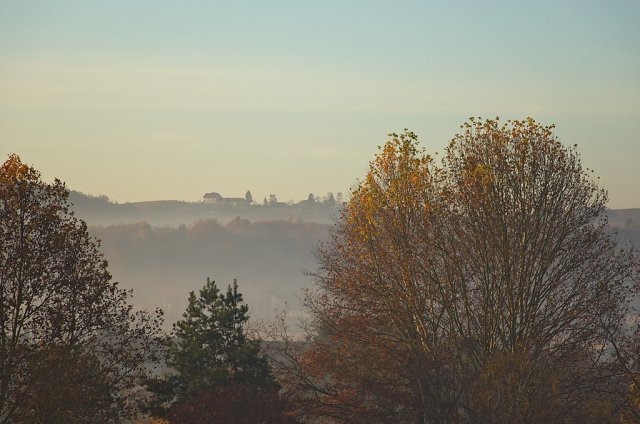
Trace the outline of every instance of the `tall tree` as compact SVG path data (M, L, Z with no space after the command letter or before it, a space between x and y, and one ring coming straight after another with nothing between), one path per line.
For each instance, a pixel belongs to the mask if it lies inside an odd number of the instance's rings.
M619 250L607 229L606 192L583 166L575 147L565 147L553 136L553 127L544 127L529 119L500 125L496 120L471 120L450 144L443 162L446 173L445 193L450 203L438 226L438 265L432 275L447 294L445 305L451 334L455 335L457 351L462 353L468 378L477 386L467 397L468 414L474 420L525 421L537 416L543 421L559 421L567 416L580 416L593 393L595 370L603 366L609 333L617 328L623 317L624 300L630 296L626 284L633 274L635 258L633 252Z
M352 193L350 202L346 205L328 243L319 252L321 267L317 274L318 292L305 298L314 319L315 336L309 348L279 369L286 392L299 400L299 413L306 418L331 417L339 422L419 422L421 414L446 415L450 406L444 397L447 387L441 351L443 343L438 326L442 311L430 296L436 292L423 269L427 266L430 238L421 239L422 229L428 222L428 216L437 199L439 174L430 157L417 147L415 134L407 132L399 135L394 134L371 164L370 171L362 182Z
M99 243L88 235L85 223L75 218L67 205L68 191L58 179L52 185L43 182L38 171L22 163L17 155L11 155L0 168L0 423L42 422L53 423L121 422L136 413L136 389L141 380L149 361L154 360L155 342L162 321L161 314L134 313L128 301L130 294L111 281L106 261L98 250Z
M297 398L301 416L311 419L330 417L337 422L522 422L589 421L589 405L609 397L595 392L595 378L612 380L613 374L605 372L610 360L611 334L618 332L625 315L624 303L631 295L628 283L638 259L633 251L618 249L606 226L606 193L584 169L574 148L566 148L553 136L552 127L544 127L530 119L500 125L497 120L471 120L452 141L440 166L418 147L414 133L394 134L371 164L369 172L353 191L328 244L320 249L316 291L306 298L313 320L313 343L284 367L284 389Z
M206 285L197 294L190 291L188 305L182 319L174 324L173 333L168 342L166 363L173 371L166 376L150 381L149 387L155 396L151 411L156 415L163 416L169 412L179 410L184 411L184 406L189 404L204 393L232 384L244 386L254 391L267 393L278 389L271 375L265 358L260 355L260 347L258 341L247 338L246 329L249 308L244 302L236 281L228 287L226 293L221 293L214 281L207 279Z

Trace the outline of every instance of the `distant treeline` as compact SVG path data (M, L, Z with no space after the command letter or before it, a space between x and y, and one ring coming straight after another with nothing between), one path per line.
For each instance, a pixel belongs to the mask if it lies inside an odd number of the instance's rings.
M609 210L608 212L610 228L617 232L617 239L621 244L629 243L633 243L640 249L640 209L635 209L625 209Z
M225 224L211 219L174 227L155 227L147 223L137 223L90 227L90 232L102 241L102 250L109 261L109 267L115 279L125 287L134 289L135 302L147 308L161 307L168 313L167 322L174 322L186 305L185 292L197 289L202 283L202 275L210 275L220 281L229 281L236 277L242 284L246 300L250 304L254 318L269 319L287 303L294 316L300 308L298 299L302 289L313 286L311 279L303 271L312 271L318 266L313 251L328 237L330 225L291 220L252 222L237 217ZM611 223L621 244L633 243L640 248L640 226L634 222L625 224L612 217Z
M171 201L162 201L116 204L104 196L88 196L75 191L70 193L76 214L87 222L92 233L102 241L102 248L115 279L125 287L134 289L135 302L147 308L163 307L168 315L167 322L175 321L185 306L185 291L197 289L201 285L203 274L221 281L230 281L235 277L242 284L245 296L255 318L271 318L275 310L283 307L286 301L294 315L299 308L298 298L302 288L311 287L312 281L303 271L316 269L317 265L313 252L321 242L327 239L330 226L339 211L335 208L323 207L320 201L315 208L298 205L281 206L208 204ZM632 243L640 247L640 209L609 210L610 225L621 244Z
M93 196L74 191L70 192L70 201L78 217L93 225L107 225L121 223L134 223L143 221L156 226L177 226L181 224L190 224L199 220L214 218L221 222L228 222L238 217L255 221L280 220L292 220L299 219L310 222L327 223L332 223L339 213L341 195L337 201L332 195L328 195L321 199L310 195L307 200L291 204L269 200L265 202L247 204L190 202L170 200L117 203L112 201L106 196Z
M225 225L211 219L198 221L191 225L181 225L177 227L154 227L147 223L122 224L105 226L90 226L90 232L102 241L102 250L109 261L109 268L116 281L120 281L123 287L134 289L134 300L140 307L151 308L158 306L164 309L169 323L178 319L186 305L185 292L199 288L202 284L202 275L209 275L219 281L230 281L236 277L242 285L245 298L250 307L254 318L270 318L287 303L294 315L299 308L298 299L302 288L311 286L311 280L303 271L315 269L316 263L313 252L319 244L328 237L329 224L303 222L299 220L251 222L245 219L236 218Z

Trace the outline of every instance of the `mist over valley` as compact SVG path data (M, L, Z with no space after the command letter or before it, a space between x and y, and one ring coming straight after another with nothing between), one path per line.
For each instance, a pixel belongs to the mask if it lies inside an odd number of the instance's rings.
M154 201L116 204L104 196L90 196L72 191L70 199L77 215L88 224L90 232L102 242L101 248L109 264L109 270L122 287L132 289L136 307L143 309L160 307L165 311L167 326L179 319L187 303L188 292L199 289L208 276L224 287L236 279L251 310L252 319L271 320L276 313L286 307L292 323L297 323L303 314L299 299L305 289L313 287L313 279L305 273L314 271L317 266L314 252L323 241L327 240L332 224L339 214L339 207L324 205L321 201L274 205L254 204L236 205L173 201ZM609 223L621 244L632 243L640 247L640 209L618 209L609 211Z

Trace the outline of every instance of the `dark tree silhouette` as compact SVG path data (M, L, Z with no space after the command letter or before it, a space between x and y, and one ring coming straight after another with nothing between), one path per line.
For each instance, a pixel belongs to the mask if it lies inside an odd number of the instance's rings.
M166 357L167 365L174 371L163 377L149 381L149 388L154 394L151 411L155 416L165 416L172 411L181 410L181 414L198 403L195 399L207 392L225 391L221 387L236 384L252 393L253 398L259 398L261 394L274 392L277 398L277 386L271 375L265 358L261 356L259 341L248 339L245 333L248 317L248 307L244 302L235 280L233 286L229 286L225 294L221 294L214 281L208 279L206 284L197 295L192 291L189 295L189 303L182 319L175 323L172 336L169 340Z
M244 383L234 383L229 385L219 386L201 392L191 400L172 409L168 416L169 424L196 424L213 423L236 424L296 424L296 420L287 414L287 403L279 397L277 388L260 386Z
M334 197L333 193L329 192L325 197L325 198L323 201L323 205L328 207L332 207L332 208L336 206L336 201Z
M68 191L60 181L49 184L43 182L38 171L22 163L17 155L11 155L0 168L0 423L64 423L121 422L135 414L137 409L137 393L135 389L143 377L147 363L153 360L157 347L155 342L161 323L161 314L133 313L128 301L130 294L112 281L97 241L88 235L85 223L75 218L67 206Z

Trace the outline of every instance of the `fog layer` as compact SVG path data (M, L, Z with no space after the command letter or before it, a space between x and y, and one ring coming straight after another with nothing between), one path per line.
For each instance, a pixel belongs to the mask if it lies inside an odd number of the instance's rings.
M77 215L86 221L92 234L102 241L102 248L113 276L124 288L133 289L136 306L140 308L164 308L168 327L180 317L186 306L188 293L203 286L207 277L214 279L221 288L237 279L254 319L270 319L287 304L293 324L303 314L299 300L303 289L312 287L312 280L304 271L314 271L317 265L313 252L328 236L332 221L338 214L338 209L319 203L302 202L295 205L246 205L238 206L166 201L116 204L103 197L93 197L74 192L72 198ZM609 210L610 225L620 243L632 243L640 247L640 209Z
M90 231L102 241L102 250L109 263L109 268L113 276L123 287L134 289L134 301L137 307L152 308L158 306L164 309L168 326L180 317L186 306L188 292L203 287L207 276L213 279L224 288L236 278L248 304L253 318L270 319L287 304L294 322L301 315L301 309L298 299L303 289L312 285L311 278L304 274L304 270L313 270L315 266L314 250L322 240L327 238L329 225L296 221L269 221L253 223L239 218L223 225L214 220L202 220L187 226L171 227L153 227L147 223L123 224L95 227L90 227Z

